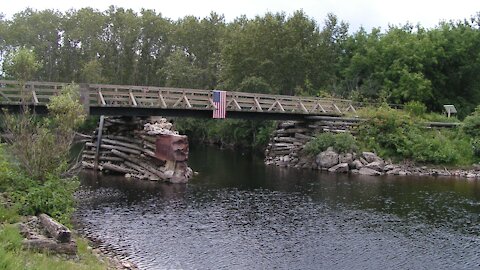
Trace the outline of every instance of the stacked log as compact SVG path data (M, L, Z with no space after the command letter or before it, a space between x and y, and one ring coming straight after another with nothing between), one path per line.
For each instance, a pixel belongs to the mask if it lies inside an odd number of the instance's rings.
M315 158L307 155L302 151L305 145L318 133L327 132L337 133L354 132L354 128L358 125L360 120L343 118L322 117L322 118L307 122L297 121L288 121L279 123L277 129L273 134L267 147L265 153L265 164L286 167L309 168L316 168Z
M300 152L304 146L312 137L312 129L309 128L305 122L295 121L288 121L279 123L277 130L275 130L265 151L265 157L266 155L265 163L268 165L274 165L286 167L296 166L300 160Z
M129 178L135 178L144 180L161 181L176 183L186 182L192 175L192 170L187 166L188 152L188 141L186 137L178 134L178 132L173 130L173 125L164 118L152 117L146 120L137 118L115 117L105 118L105 122L100 140L99 148L97 151L99 129L85 145L82 157L82 164L84 168L98 170L107 173L113 173L122 174ZM156 144L158 139L162 140L166 138L174 138L170 141L182 141L177 145L172 146L170 150L183 153L182 158L163 159L158 156Z

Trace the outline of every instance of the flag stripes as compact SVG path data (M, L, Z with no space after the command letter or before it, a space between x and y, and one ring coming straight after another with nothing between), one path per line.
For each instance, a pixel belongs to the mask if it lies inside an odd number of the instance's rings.
M215 106L215 108L213 112L213 118L226 118L226 91L222 91L214 90L213 93L213 102Z

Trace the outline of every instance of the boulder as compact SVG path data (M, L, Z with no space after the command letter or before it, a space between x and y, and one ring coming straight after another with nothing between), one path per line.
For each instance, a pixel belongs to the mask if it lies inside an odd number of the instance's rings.
M368 168L364 167L360 169L359 172L360 175L366 175L375 176L383 174L381 172Z
M370 163L364 166L367 168L372 169L380 172L383 171L385 166L383 161L375 161Z
M367 162L370 163L377 161L383 160L374 153L372 152L363 152L362 155Z
M400 170L398 174L398 175L402 176L411 175L411 172L404 170Z
M352 163L354 159L352 154L350 153L347 153L339 155L339 163L348 163L348 164Z
M365 165L369 163L370 162L367 162L363 157L359 157L361 158L359 159L362 164Z
M396 165L390 164L386 165L385 164L384 171L388 171L400 168Z
M347 173L349 171L349 167L348 163L341 163L339 164L334 166L328 169L329 172L342 173Z
M359 160L357 159L353 161L350 165L352 169L362 169L360 168L364 167L363 163Z
M316 158L316 162L319 168L321 169L330 168L338 164L339 162L339 155L335 152L331 150L327 150L318 154Z
M402 170L399 168L395 168L390 170L389 170L386 172L388 176L389 175L399 175L399 172Z

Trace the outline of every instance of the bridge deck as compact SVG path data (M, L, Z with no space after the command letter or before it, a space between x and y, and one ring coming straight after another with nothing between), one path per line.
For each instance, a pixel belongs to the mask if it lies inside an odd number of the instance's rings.
M81 99L86 109L90 114L119 115L132 115L201 116L210 117L215 106L213 102L213 90L186 89L162 87L92 84L80 84ZM247 118L284 119L300 118L313 115L330 115L335 116L343 115L349 111L355 113L355 109L350 100L262 94L227 91L226 105L227 117L240 118ZM55 82L27 82L23 91L18 81L0 80L0 107L7 107L11 108L25 104L38 108L45 107L51 97L58 94L66 84Z

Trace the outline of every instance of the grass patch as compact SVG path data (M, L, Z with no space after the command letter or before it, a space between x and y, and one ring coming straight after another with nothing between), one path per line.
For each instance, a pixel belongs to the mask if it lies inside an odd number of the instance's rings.
M22 249L21 241L23 239L15 225L11 224L5 224L0 227L0 270L22 270L26 269L45 270L64 270L98 270L107 269L107 264L100 262L92 252L88 249L88 245L86 240L78 238L76 239L78 247L78 255L76 259L72 260L59 255L52 255L44 253L39 253Z

